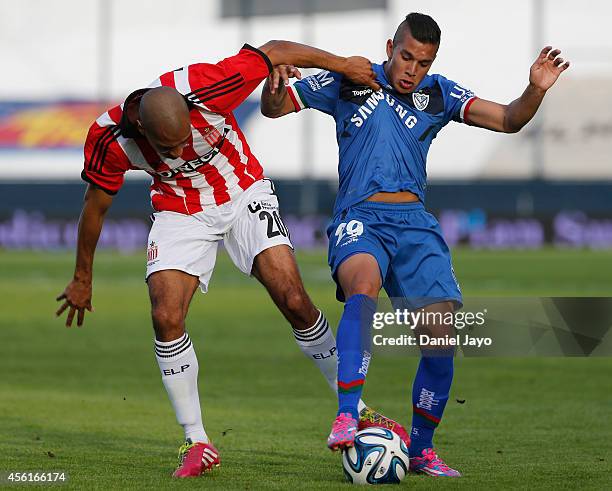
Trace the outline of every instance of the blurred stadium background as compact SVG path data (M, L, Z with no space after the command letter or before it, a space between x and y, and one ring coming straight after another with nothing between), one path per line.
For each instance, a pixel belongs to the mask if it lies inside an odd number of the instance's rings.
M573 64L549 93L536 120L518 135L500 135L452 123L433 144L428 165L430 180L427 206L438 215L449 243L482 248L539 248L549 244L560 247L611 248L612 240L612 43L607 24L612 12L609 2L598 0L578 3L567 0L520 0L513 2L462 1L406 2L395 0L238 0L214 1L182 0L176 4L157 0L121 2L116 0L0 2L0 51L5 67L0 92L0 248L58 249L73 246L76 216L84 186L79 176L82 165L82 145L89 123L110 104L123 100L133 89L144 86L167 69L202 60L215 61L236 52L245 41L257 46L274 37L305 42L344 55L359 54L380 62L384 56L384 44L408 10L429 12L440 24L443 36L438 58L432 69L461 83L482 97L504 102L516 98L526 86L529 66L543 44L558 46ZM257 92L237 110L245 133L269 176L277 180L281 206L298 248L324 246L322 232L335 195L337 154L332 118L311 112L274 121L259 115ZM148 205L146 173L132 172L113 208L100 246L139 250L146 241Z

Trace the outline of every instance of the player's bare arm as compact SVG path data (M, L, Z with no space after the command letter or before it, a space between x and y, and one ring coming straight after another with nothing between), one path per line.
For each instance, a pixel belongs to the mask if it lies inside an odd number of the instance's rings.
M295 107L287 93L286 86L291 78L301 79L301 73L297 68L291 65L280 65L274 67L274 69L266 81L261 95L260 106L262 114L267 117L273 118L277 118L296 111Z
M366 85L378 91L380 87L375 80L376 76L372 69L370 61L366 58L358 56L346 57L338 56L320 49L298 43L287 41L272 40L258 48L267 55L273 65L291 65L303 68L319 68L340 73L358 84Z
M515 133L521 130L535 115L547 91L557 80L561 73L569 67L570 63L559 56L561 51L548 46L542 50L530 69L529 84L521 96L509 104L504 105L482 99L476 99L470 107L468 122L472 125L496 131L508 133Z
M76 312L77 316L77 326L82 326L86 310L92 311L92 279L94 254L101 231L106 213L112 203L113 197L99 188L90 184L87 189L84 199L84 205L79 219L76 264L73 278L67 286L62 294L55 300L64 301L55 314L59 316L67 309L69 309L66 321L66 326L71 327Z

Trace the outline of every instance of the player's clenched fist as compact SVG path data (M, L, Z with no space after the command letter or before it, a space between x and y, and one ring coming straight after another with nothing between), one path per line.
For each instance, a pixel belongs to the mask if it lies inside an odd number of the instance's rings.
M380 87L376 80L376 75L373 70L370 62L367 58L359 56L354 56L346 58L346 66L342 73L354 82L361 85L366 85L377 91Z
M66 320L66 327L71 327L75 313L78 312L77 319L77 326L82 326L85 314L85 310L94 311L91 304L92 290L92 286L91 282L73 279L68 285L62 294L55 299L58 301L64 301L57 311L55 316L59 316L69 307L69 311Z

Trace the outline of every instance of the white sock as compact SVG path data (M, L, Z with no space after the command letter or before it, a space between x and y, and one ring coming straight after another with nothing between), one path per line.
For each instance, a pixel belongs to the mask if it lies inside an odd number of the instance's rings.
M294 329L293 333L297 343L303 353L315 363L326 379L327 382L333 391L337 394L337 380L338 358L335 338L323 313L320 310L320 315L313 326L305 330L299 331ZM366 407L364 403L360 400L358 406L359 411Z
M186 331L179 339L168 342L155 341L155 349L156 357L161 373L163 382L176 415L178 423L183 426L186 439L207 443L209 440L203 427L198 390L198 373L199 367L196 355L191 341Z

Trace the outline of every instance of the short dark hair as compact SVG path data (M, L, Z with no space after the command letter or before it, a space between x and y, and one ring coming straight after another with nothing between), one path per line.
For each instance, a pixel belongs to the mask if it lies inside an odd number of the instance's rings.
M441 31L438 25L434 19L428 15L414 12L407 15L397 29L393 39L393 46L396 46L402 39L406 30L409 30L413 38L422 43L438 45L440 43Z

